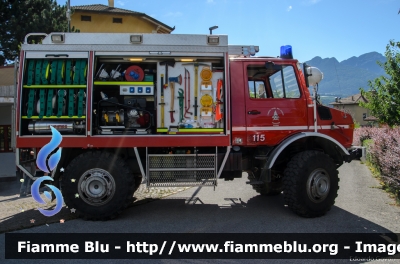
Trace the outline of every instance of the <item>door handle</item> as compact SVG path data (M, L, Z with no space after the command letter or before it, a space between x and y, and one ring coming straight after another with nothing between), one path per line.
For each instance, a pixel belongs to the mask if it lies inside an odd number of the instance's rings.
M252 110L247 112L249 113L247 114L252 115L256 115L261 114L261 112L257 110Z

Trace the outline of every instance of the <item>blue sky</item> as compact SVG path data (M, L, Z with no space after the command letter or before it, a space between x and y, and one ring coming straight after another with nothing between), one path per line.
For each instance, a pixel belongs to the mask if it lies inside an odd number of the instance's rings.
M335 57L340 61L369 52L375 51L384 54L386 46L391 39L400 41L399 27L400 23L400 1L392 0L232 0L147 0L143 1L123 0L116 0L113 6L144 13L172 27L176 27L172 34L208 34L210 26L218 25L220 27L213 34L227 34L230 45L258 45L260 49L259 56L279 56L280 45L292 45L295 58L302 62L309 60L316 56L324 58ZM70 0L71 6L78 5L103 4L108 6L108 0ZM65 4L67 0L56 0L60 4Z

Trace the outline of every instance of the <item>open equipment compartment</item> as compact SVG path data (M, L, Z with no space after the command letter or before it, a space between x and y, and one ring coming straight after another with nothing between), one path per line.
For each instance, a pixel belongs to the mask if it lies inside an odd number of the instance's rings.
M159 118L157 124L157 132L162 133L176 134L189 133L224 133L224 123L222 119L223 113L223 76L223 62L221 58L197 58L190 62L178 60L175 61L165 61L158 63L158 71L159 81L164 88L162 91L158 91L158 98L164 98L164 106L162 102L156 114ZM165 77L161 81L161 76Z
M156 84L155 80L156 66L156 62L131 62L127 56L115 56L100 55L95 56L93 88L93 111L92 115L93 125L93 135L136 135L151 134L154 129L155 117L155 90Z
M93 135L134 135L169 134L224 134L224 123L223 119L224 105L224 57L192 57L189 62L187 58L175 56L171 57L153 56L133 56L126 53L117 54L113 52L109 55L105 52L95 54L94 62L93 89L92 99L93 107L92 119Z
M23 136L43 134L51 134L51 125L64 135L85 135L86 113L87 78L88 58L88 52L27 52L24 63L21 97L21 123L19 135Z

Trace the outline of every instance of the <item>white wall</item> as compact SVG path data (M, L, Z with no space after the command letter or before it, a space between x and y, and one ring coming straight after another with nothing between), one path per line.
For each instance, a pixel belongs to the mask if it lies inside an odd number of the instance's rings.
M0 178L13 176L17 175L16 174L15 153L11 152L12 153L0 153Z

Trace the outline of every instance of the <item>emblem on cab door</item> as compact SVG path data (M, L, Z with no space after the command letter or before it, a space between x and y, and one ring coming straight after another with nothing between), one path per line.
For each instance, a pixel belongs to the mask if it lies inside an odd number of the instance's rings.
M280 114L283 116L284 114L282 110L278 108L272 108L268 111L267 116L270 116L270 114L272 118L272 122L273 126L279 126L280 122L280 117L279 113Z

